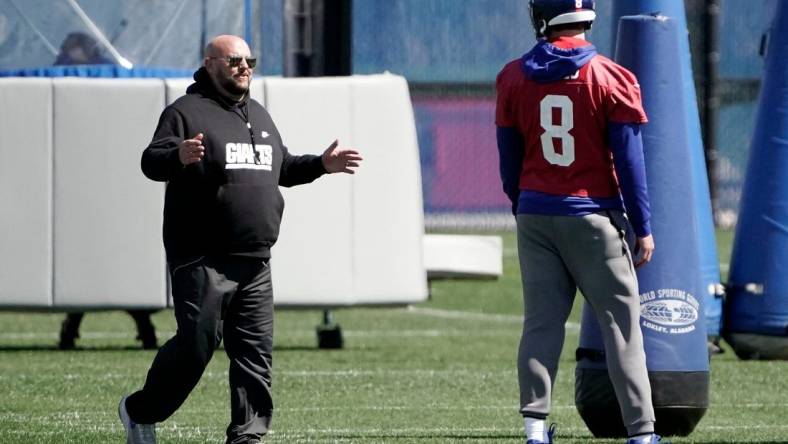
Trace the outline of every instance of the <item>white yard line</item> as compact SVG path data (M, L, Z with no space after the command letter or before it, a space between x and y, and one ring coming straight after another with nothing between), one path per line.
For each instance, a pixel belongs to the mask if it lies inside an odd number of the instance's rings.
M515 377L516 369L495 371L454 369L450 370L404 369L399 370L385 369L376 369L364 370L348 369L346 370L326 371L290 370L274 371L274 378L362 378L376 376L383 377L398 376L411 378L418 377L424 378L461 376L471 378ZM52 374L39 371L34 374L21 373L0 375L0 380L46 380L50 379L83 381L96 380L104 380L127 379L134 376L134 372L126 373L114 372L102 373L57 373L53 370ZM220 378L228 378L228 371L206 371L203 375L203 379Z
M274 429L268 435L268 439L277 441L281 440L306 439L310 442L317 436L339 437L350 440L367 437L381 438L385 437L421 435L427 436L434 435L460 437L464 435L475 435L509 433L516 435L522 434L522 427L462 427L448 426L442 427L367 428L316 428ZM203 427L184 426L171 422L158 428L159 436L175 437L189 439L206 439L220 441L224 439L223 432ZM48 437L62 436L64 432L59 426L33 430L26 428L7 429L0 432L0 436ZM695 431L783 430L788 430L788 425L755 425L699 426ZM121 433L122 429L119 424L86 425L81 421L70 425L69 429L103 433ZM589 432L585 427L561 427L559 434L579 435ZM477 439L485 436L472 436ZM63 425L49 423L51 425Z
M59 334L55 332L0 332L0 339L9 340L26 340L49 339L57 340L59 338ZM80 338L87 339L132 339L137 336L131 332L114 332L92 331L86 331L84 332L80 332ZM161 335L167 334L162 332L158 332Z
M478 313L461 311L408 306L404 312L418 315L446 319L466 320L477 321L484 321L514 324L522 324L523 320L523 316L514 315ZM573 322L567 322L565 325L568 330L579 330L581 324Z
M434 337L468 337L468 331L459 329L447 329L443 330L433 329L383 330L343 330L343 336L353 338L404 338L423 337L427 338ZM0 340L58 340L59 336L56 332L0 332ZM86 331L80 333L80 339L132 339L137 336L132 332ZM503 329L488 329L473 332L474 337L504 337L511 336L512 331ZM283 330L277 334L286 337L315 337L315 330ZM175 332L163 331L157 331L157 337L164 339L174 336Z
M445 404L433 405L415 404L413 405L364 405L342 406L278 407L276 412L306 412L381 411L403 411L414 410L429 411L433 410L446 411L518 411L518 405L451 405ZM113 421L115 420L117 413L114 408L107 410L67 410L49 414L35 415L23 413L5 413L2 418L11 421L24 422L41 421L52 422L82 420L93 417L106 417ZM714 409L728 408L732 409L753 408L788 408L788 403L775 403L773 404L717 405L710 407ZM222 408L216 409L208 409L200 408L199 414L221 414L226 413L226 409ZM575 410L575 405L553 405L552 410ZM715 425L702 425L701 429L727 429L727 426ZM756 428L760 425L740 426L744 428ZM786 424L773 426L788 428Z
M349 369L348 370L324 371L283 371L275 372L274 376L289 377L303 377L307 378L320 377L337 377L341 378L354 377L383 376L406 376L411 377L416 376L425 377L448 376L458 376L489 377L515 375L516 369L495 371L453 369L449 370L407 369L398 370L384 369L358 370Z
M468 337L469 333L467 329L448 329L444 330L432 329L413 329L409 330L343 330L343 335L347 337L372 338L406 337L404 338L415 337ZM512 334L512 330L500 329L488 329L481 331L475 331L471 334L475 337L510 337ZM291 336L290 332L283 332L282 335ZM309 336L315 336L314 331L309 331Z
M287 430L273 431L271 438L302 437L313 435L346 435L350 436L377 435L388 436L422 434L448 434L455 435L509 432L514 433L521 433L522 429L518 427L478 427L474 428L450 427L409 427L406 428L308 428L291 431ZM759 429L778 430L788 430L788 425L766 425L740 426L736 425L724 426L701 426L696 430L713 430L718 431ZM560 427L560 433L577 434L588 432L587 428L575 427Z
M302 407L279 407L276 411L298 412L321 411L353 411L357 410L376 411L436 410L461 411L510 410L515 412L520 408L515 405L480 405L476 406L468 405L429 405L420 404L416 405L390 405L380 406L376 405L358 406L324 406ZM734 405L714 405L709 408L713 409L736 409L751 408L755 409L772 408L788 409L788 403L776 403L772 404L756 404ZM576 409L576 405L551 405L552 410L572 410Z
M522 316L514 315L479 313L409 306L405 309L393 311L413 315L453 320L491 322L503 324L520 325L523 321ZM342 331L346 337L388 338L393 337L460 337L469 335L466 329L443 329L373 330L349 330ZM0 340L57 340L60 335L56 332L11 332L5 331L0 333ZM82 339L134 339L137 335L131 331L84 331L79 334ZM512 333L507 330L488 330L474 331L473 336L493 337L508 336ZM312 337L316 334L312 330L281 331L279 334L289 337ZM175 335L175 331L158 331L157 335L161 338L169 338ZM580 325L574 322L566 322L566 329L572 331L579 331Z
M418 307L410 305L405 309L407 313L424 316L446 319L481 321L486 321L503 323L520 324L524 321L522 316L498 314L479 313L451 310Z
M478 427L474 428L460 427L409 427L405 428L305 428L291 431L287 430L275 431L272 432L272 438L297 437L303 437L313 435L345 435L352 436L377 435L388 436L421 434L448 434L455 435L470 434L493 433L507 432L520 433L522 429L513 427ZM565 430L572 430L568 428Z
M464 405L412 405L398 406L394 405L380 406L356 406L346 407L338 406L322 407L318 406L312 407L281 407L276 410L279 412L323 412L336 411L340 412L345 411L351 412L356 411L380 411L384 412L389 411L460 411L510 411L516 414L520 408L515 405L482 405L478 406ZM575 410L575 405L565 405L557 406L553 405L552 410Z

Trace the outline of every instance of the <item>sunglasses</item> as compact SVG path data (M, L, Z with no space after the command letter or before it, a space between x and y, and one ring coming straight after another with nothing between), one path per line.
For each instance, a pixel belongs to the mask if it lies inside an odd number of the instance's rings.
M251 69L255 68L257 62L257 58L253 57L231 56L225 57L207 57L210 59L222 59L226 61L230 67L234 68L240 66L242 62L245 58L247 66Z

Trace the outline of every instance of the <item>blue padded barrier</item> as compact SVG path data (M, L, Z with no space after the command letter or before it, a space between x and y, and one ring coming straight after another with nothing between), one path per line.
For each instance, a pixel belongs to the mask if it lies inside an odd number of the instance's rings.
M788 4L780 2L770 35L759 107L741 201L740 214L735 235L729 282L728 295L725 306L725 336L740 358L767 358L788 359L788 58Z
M686 14L683 0L615 0L613 16L616 24L620 17L641 14L648 14L656 12L675 19L679 30L680 63L681 67L681 85L685 99L686 127L690 149L690 159L693 188L693 201L697 216L700 270L697 294L703 296L704 300L707 334L712 338L720 337L724 288L721 284L719 260L716 243L708 177L703 144L695 86L693 78L691 57L687 32Z
M694 204L690 144L688 138L685 97L682 87L678 22L665 16L624 16L620 22L617 61L638 75L644 104L651 121L643 127L644 152L652 215L651 224L656 246L652 261L638 270L641 313L640 324L643 336L656 419L657 433L664 435L686 435L692 432L708 407L709 371L702 295L698 294L699 270L697 209ZM597 319L586 305L583 315L576 373L576 406L594 436L625 437L626 433L604 359L605 352Z

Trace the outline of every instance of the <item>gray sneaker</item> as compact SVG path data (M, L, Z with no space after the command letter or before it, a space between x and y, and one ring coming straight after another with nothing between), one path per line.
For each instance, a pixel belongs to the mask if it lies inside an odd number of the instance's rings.
M118 413L126 432L126 444L156 444L155 424L139 424L134 422L129 416L126 409L126 400L128 396L124 396L119 403Z

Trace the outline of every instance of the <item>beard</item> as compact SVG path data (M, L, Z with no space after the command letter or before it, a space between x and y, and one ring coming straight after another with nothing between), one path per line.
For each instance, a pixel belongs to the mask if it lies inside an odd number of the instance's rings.
M228 93L235 95L244 95L248 90L248 85L245 86L241 84L234 78L230 76L221 79L219 83Z

